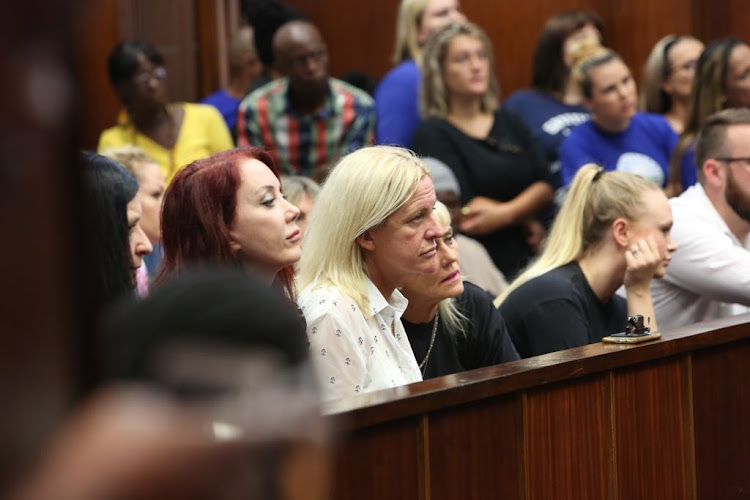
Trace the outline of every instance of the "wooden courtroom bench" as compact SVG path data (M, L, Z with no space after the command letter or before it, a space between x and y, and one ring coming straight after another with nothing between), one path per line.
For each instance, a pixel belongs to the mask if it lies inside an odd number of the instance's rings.
M333 498L340 499L620 499L750 499L750 314L701 323L662 333L660 340L634 345L595 344L453 375L328 403L325 408L337 442L334 459Z

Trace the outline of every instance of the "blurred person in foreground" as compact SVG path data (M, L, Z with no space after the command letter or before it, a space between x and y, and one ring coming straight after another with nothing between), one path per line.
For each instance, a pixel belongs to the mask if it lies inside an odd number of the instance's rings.
M203 269L192 271L159 288L141 302L124 304L115 309L102 332L104 347L100 353L101 387L73 416L61 430L37 468L13 498L17 500L51 498L66 500L179 498L184 499L322 499L327 498L329 470L326 430L320 417L318 393L311 373L300 321L286 300L245 273L229 270Z

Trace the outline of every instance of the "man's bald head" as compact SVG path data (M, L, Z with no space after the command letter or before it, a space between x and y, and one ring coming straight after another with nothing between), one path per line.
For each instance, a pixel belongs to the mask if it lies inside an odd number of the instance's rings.
M290 21L279 28L273 39L273 46L276 66L281 73L289 77L291 87L298 90L306 89L310 90L317 89L316 93L325 92L327 88L328 72L328 56L326 44L320 32L313 24L306 21Z

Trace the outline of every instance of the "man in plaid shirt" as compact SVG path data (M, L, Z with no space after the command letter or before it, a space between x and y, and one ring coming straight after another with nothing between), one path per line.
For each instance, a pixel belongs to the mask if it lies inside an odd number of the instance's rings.
M284 174L324 177L327 170L341 156L374 142L375 109L373 99L365 92L328 75L328 54L325 42L315 26L305 21L291 21L282 26L274 36L273 43L276 66L286 77L270 82L244 98L240 105L237 125L239 145L263 146L269 150Z

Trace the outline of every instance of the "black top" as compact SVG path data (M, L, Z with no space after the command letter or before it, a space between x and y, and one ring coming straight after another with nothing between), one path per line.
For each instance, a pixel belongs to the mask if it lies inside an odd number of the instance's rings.
M512 340L521 356L525 358L601 341L604 336L623 331L627 320L627 305L625 299L616 295L606 303L602 303L591 288L577 262L573 262L544 274L527 282L510 294L500 306L499 311L505 319Z
M511 341L504 321L492 302L492 297L483 290L472 283L464 282L464 291L457 299L457 307L467 318L465 335L458 332L452 337L445 329L445 322L441 319L438 323L438 327L432 352L426 366L424 379L432 378L520 359ZM402 322L419 365L423 361L428 351L434 321L420 324L411 323L402 318Z
M454 172L460 185L462 203L466 203L476 196L482 196L505 202L512 200L537 180L551 183L551 175L543 152L522 120L512 112L500 110L495 113L493 126L486 139L477 139L469 136L445 120L436 118L427 119L418 127L413 140L414 150L421 155L434 157L446 163ZM510 281L526 263L531 254L520 226L512 226L477 238L487 249L497 266Z

